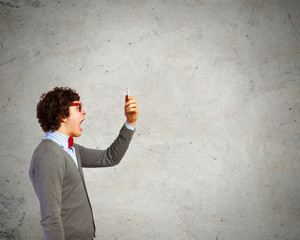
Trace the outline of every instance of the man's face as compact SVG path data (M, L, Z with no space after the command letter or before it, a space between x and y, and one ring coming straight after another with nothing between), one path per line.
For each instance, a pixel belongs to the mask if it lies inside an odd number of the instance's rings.
M64 120L67 133L68 136L73 137L78 137L82 135L82 131L83 131L80 125L83 121L86 118L84 117L86 113L82 108L82 104L77 101L74 101L72 106L69 107L69 111L70 115Z

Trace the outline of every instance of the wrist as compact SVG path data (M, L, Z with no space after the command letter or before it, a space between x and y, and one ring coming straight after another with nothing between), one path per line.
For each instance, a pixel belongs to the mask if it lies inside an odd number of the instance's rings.
M137 129L136 128L128 123L129 122L125 122L125 124L124 124L126 128L133 131Z
M132 122L128 121L126 121L126 123L133 127L135 127L136 123L136 121Z

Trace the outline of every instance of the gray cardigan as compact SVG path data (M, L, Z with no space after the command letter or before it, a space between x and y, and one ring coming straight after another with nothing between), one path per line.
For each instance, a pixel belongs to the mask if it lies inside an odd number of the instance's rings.
M33 187L40 203L41 224L43 233L43 240L88 240L93 238L95 234L95 226L91 207L85 184L82 167L104 167L113 166L119 163L127 150L134 132L123 126L118 136L108 149L104 150L89 149L77 144L74 145L78 162L79 170L70 155L57 144L50 140L42 140L34 152L32 157L29 174Z

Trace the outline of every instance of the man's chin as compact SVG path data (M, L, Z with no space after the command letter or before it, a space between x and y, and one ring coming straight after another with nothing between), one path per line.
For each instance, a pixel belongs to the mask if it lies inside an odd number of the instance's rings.
M72 135L74 136L71 137L80 137L82 134L81 130L80 132L78 132Z

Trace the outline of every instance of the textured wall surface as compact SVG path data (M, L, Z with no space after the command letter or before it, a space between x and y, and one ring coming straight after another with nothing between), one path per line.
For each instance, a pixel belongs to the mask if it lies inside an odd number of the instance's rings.
M44 135L35 117L35 107L41 94L57 86L67 86L77 89L87 112L83 136L74 141L89 147L106 148L116 136L125 119L123 112L123 101L126 87L130 87L132 94L138 99L141 111L136 133L129 149L121 164L113 168L84 170L95 217L99 239L132 240L233 240L300 239L300 1L210 0L141 1L117 0L110 1L0 0L0 167L0 239L41 240L39 206L28 176L28 170L32 152Z

